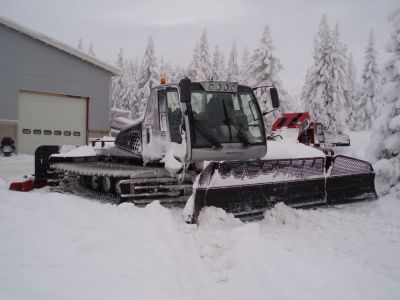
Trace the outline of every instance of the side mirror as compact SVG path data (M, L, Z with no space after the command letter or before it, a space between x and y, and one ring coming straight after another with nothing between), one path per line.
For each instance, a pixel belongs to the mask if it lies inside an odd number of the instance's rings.
M187 77L183 79L182 79L179 84L180 100L181 103L189 103L191 98L191 80Z
M271 87L273 88L270 88L270 93L272 105L274 109L278 109L279 107L279 97L277 89L275 87Z
M265 91L265 89L269 89L270 95L271 100L273 109L271 111L263 112L262 115L265 115L274 111L278 109L279 107L279 97L278 92L276 88L272 86L255 86L257 87L253 87L252 90L255 91L259 89L261 89L261 91Z
M262 93L265 93L267 89L269 89L273 110L275 110L279 108L279 97L277 89L275 87L266 85L267 86L257 86L252 88L253 91L255 91L259 89L261 89ZM268 112L264 113L262 114L265 114L270 113Z

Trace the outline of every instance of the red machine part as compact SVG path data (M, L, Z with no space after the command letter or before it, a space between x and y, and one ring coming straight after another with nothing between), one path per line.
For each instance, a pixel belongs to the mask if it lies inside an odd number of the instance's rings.
M308 126L308 124L310 120L310 116L308 112L298 112L296 113L286 113L282 114L282 116L276 120L272 126L272 131L275 131L283 127L292 128L297 128L302 129L301 132L305 130Z
M298 142L308 145L313 145L321 143L316 139L317 131L323 134L323 130L318 122L311 122L310 116L308 112L298 112L294 113L284 113L281 117L276 120L272 126L272 131L276 133L278 131L282 128L291 128L298 129Z
M15 182L11 183L9 189L15 191L19 191L26 192L31 190L35 188L41 188L47 185L47 180L38 180L28 179L28 180L20 182Z

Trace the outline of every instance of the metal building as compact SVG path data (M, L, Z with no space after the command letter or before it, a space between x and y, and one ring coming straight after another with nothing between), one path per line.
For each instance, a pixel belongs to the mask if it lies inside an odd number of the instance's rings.
M4 18L0 18L0 140L6 136L12 137L16 143L17 152L32 154L38 145L55 144L81 145L86 144L89 138L108 135L110 130L110 112L111 82L112 76L118 75L120 71L116 68L76 49L41 34L32 31Z

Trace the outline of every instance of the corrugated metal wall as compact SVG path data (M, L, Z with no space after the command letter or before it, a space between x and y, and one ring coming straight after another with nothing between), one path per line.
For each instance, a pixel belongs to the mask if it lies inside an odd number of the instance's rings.
M110 114L111 78L112 74L80 59L41 42L0 24L0 119L7 120L18 120L18 93L19 89L78 96L89 97L89 104L88 125L89 131L110 131Z

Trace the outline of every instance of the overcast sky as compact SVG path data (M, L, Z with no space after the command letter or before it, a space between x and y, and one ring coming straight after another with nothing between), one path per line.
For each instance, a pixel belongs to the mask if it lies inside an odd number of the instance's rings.
M73 46L77 46L79 38L82 38L86 49L92 41L97 57L114 64L120 46L124 49L126 58L142 58L148 37L152 35L155 43L157 57L163 56L166 61L184 66L188 64L191 58L194 46L200 37L202 30L207 28L211 53L216 43L228 57L232 43L235 38L240 56L245 46L251 51L258 45L264 26L269 23L271 29L277 56L281 61L284 68L281 77L289 91L298 91L303 83L306 71L312 62L313 41L322 15L326 14L331 28L339 23L343 40L352 53L360 73L369 32L372 28L375 32L377 48L381 64L387 57L384 46L392 29L387 20L390 13L399 6L398 0L339 0L335 1L323 0L282 0L278 1L264 0L148 0L144 1L130 0L0 0L0 15L27 27Z

